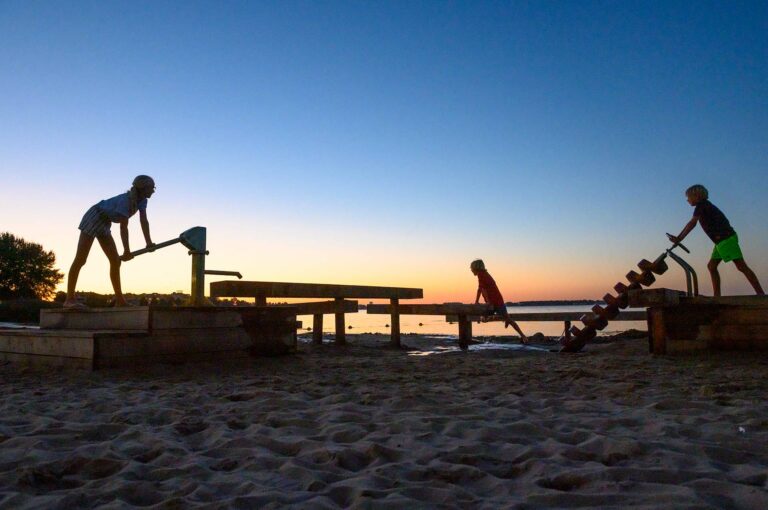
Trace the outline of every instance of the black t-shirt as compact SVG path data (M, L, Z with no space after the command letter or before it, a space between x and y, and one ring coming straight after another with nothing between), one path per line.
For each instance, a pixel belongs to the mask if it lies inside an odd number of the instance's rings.
M698 220L703 230L715 244L731 236L735 233L728 220L721 210L707 200L703 200L697 204L694 211L694 215Z

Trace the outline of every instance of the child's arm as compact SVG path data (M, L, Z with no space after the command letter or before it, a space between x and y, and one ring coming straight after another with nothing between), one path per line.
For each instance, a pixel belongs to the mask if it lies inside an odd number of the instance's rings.
M140 210L140 222L142 230L146 243L147 248L150 248L150 251L153 251L154 244L151 239L150 232L149 224L147 216L146 210Z
M698 222L698 219L695 215L685 226L678 236L668 235L668 238L674 243L680 242L694 229Z
M128 222L128 218L124 218L120 220L120 231L123 248L124 252L120 257L121 260L125 261L129 260L133 258L130 253L129 240Z
M479 286L478 288L475 303L476 305L477 303L478 305L481 294L481 289Z

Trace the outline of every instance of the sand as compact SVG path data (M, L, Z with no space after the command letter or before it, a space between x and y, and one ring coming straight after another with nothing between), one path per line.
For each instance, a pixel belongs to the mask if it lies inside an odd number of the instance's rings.
M518 351L491 349L418 356L386 348L385 336L350 334L348 347L302 345L299 355L213 364L165 365L147 369L88 372L23 370L8 364L0 367L3 393L0 403L0 508L278 508L589 508L768 508L768 354L727 354L679 358L649 356L644 340L623 340L590 346L585 354L561 355L541 350ZM408 336L403 342L418 347L446 341Z

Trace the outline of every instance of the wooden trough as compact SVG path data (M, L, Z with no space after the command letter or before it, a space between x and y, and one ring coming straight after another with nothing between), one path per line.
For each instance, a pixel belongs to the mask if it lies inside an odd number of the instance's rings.
M322 344L323 314L333 313L335 317L335 343L344 344L346 340L345 329L345 313L358 313L357 301L349 301L349 299L389 299L392 308L391 319L391 338L394 345L400 345L400 324L398 311L401 299L423 298L423 289L411 288L351 285L279 282L233 281L217 281L210 284L210 296L215 297L233 297L254 298L257 305L266 306L268 298L318 298L333 299L333 301L310 302L290 304L299 310L297 315L313 315L313 343Z
M374 314L441 315L446 317L447 322L456 322L458 326L459 345L463 349L467 347L472 338L472 322L480 321L484 322L501 321L506 319L500 315L492 315L493 309L490 305L480 304L446 303L442 304L402 304L396 309L390 305L367 305L367 313ZM509 313L509 318L515 322L558 321L565 322L565 328L569 329L571 321L580 320L583 316L592 314L589 312L534 312L532 313ZM645 320L646 316L644 311L626 311L620 313L615 320L631 321L636 320Z
M656 354L675 354L723 350L768 350L768 296L732 296L714 297L696 296L690 297L680 291L661 288L658 289L634 290L629 293L630 306L647 307L649 338L649 352Z
M296 350L296 313L291 307L268 308L264 307L223 308L203 307L145 307L75 309L50 309L41 311L40 328L22 329L0 329L0 359L28 365L43 366L47 365L91 369L106 367L137 366L160 362L179 362L233 358L257 354L274 354Z

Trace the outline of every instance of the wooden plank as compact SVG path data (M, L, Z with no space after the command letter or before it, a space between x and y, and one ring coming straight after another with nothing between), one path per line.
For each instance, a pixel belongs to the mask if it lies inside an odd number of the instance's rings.
M405 304L399 303L399 315L442 315L457 314L466 315L483 315L492 311L492 307L485 305L466 304L458 303L430 304ZM369 304L366 308L368 314L386 314L390 315L394 312L391 304Z
M509 313L509 317L516 322L554 322L579 321L583 315L593 316L593 312L527 312L525 313ZM618 316L610 321L646 321L646 311L626 311L620 312ZM505 321L504 317L498 315L488 316L472 315L467 318L473 322L482 321L488 322ZM447 315L445 319L449 322L457 322L459 318L455 315Z
M94 347L93 332L84 332L80 331L75 334L63 335L51 334L47 331L37 330L39 331L23 334L12 334L18 331L6 332L0 332L0 352L30 355L67 357L89 359L93 358Z
M702 326L702 335L707 334L709 339L728 341L728 339L743 339L753 341L757 344L764 343L768 343L768 325L762 324L758 325L754 324L728 324L724 325Z
M722 306L718 311L717 317L715 321L719 324L768 324L768 308L747 306L749 307L740 307Z
M49 309L41 310L40 317L40 329L109 330L149 330L149 306L141 307L93 308L81 309Z
M331 301L325 301L298 303L293 303L286 305L270 305L270 308L275 307L290 307L295 309L296 315L334 314L337 313L357 313L359 309L357 301L351 300L333 300Z
M664 288L657 288L653 289L642 289L630 290L628 295L629 307L667 306L676 305L680 303L681 296L685 296L685 292L681 291Z
M708 296L680 297L680 304L703 305L723 305L768 308L768 296L747 295L749 296L728 296L712 297Z
M183 354L205 352L230 351L248 349L253 345L253 341L242 327L232 328L173 330L163 330L154 332L150 335L124 335L114 334L106 335L99 333L95 333L95 358L102 360L106 358L123 357L151 357L164 354Z
M212 297L257 297L255 296L286 298L354 298L377 299L412 299L423 298L423 289L413 288L326 284L279 282L233 281L226 280L210 283L210 293Z
M593 312L529 312L525 313L510 313L508 317L517 322L545 322L576 321L580 320L582 316L594 317ZM647 317L646 311L621 311L618 316L608 322L619 321L645 321ZM506 319L502 316L495 315L480 319L488 322L503 321Z
M759 307L768 308L768 297L764 296L751 295L743 296L722 296L718 297L704 296L699 296L689 297L682 291L663 288L655 289L643 289L633 290L629 292L629 306L634 307L667 306L674 306L679 304L698 305L723 305L738 306Z
M150 325L152 330L179 329L217 328L242 327L242 319L239 307L154 307L150 308Z
M35 367L53 367L70 369L89 370L93 370L93 360L88 358L82 358L59 356L37 355L14 353L0 352L0 360L11 362L18 366Z

